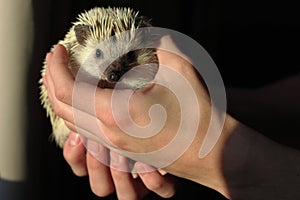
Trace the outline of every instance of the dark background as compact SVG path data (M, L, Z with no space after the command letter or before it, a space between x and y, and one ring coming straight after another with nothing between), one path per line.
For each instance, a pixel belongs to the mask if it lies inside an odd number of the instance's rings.
M49 121L45 116L45 111L41 108L39 100L39 91L37 82L40 77L40 70L44 59L51 46L64 36L79 13L96 6L125 6L139 10L141 14L151 18L155 26L173 29L181 32L191 37L200 43L209 53L217 65L222 75L226 87L254 88L296 73L299 69L300 16L298 7L294 1L283 1L279 2L270 0L264 1L259 0L243 1L236 0L232 1L210 0L164 0L140 1L100 0L96 1L68 0L34 0L35 41L32 62L28 75L28 96L27 100L28 106L28 142L28 160L26 190L24 194L24 199L62 200L69 199L100 199L91 193L87 178L78 178L73 174L63 158L61 150L54 143L49 141L49 136L51 132ZM218 193L199 185L186 181L183 187L179 188L177 194L171 199L224 199ZM116 199L113 195L105 199ZM159 199L153 195L149 199Z

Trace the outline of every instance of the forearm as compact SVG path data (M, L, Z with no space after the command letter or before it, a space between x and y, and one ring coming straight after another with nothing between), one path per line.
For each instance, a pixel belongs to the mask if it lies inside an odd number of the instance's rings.
M300 91L300 74L285 79L256 89L247 89L249 90L241 89L227 88L227 98L228 112L240 121L275 141L292 147L299 148L300 143L295 132L298 128L298 123L300 115L300 106L299 102L300 96L299 89Z
M227 121L230 125L227 131L223 132L218 145L216 154L220 153L220 169L223 176L222 176L219 183L225 183L225 185L219 184L220 188L214 188L231 199L298 199L300 196L299 187L300 189L300 152L274 142L257 132L242 124L234 119L231 118Z

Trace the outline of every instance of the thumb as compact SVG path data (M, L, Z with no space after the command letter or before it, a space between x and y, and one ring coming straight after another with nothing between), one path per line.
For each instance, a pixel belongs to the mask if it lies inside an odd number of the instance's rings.
M73 91L74 79L73 75L71 73L68 68L68 63L69 59L68 57L68 53L66 49L63 45L59 44L55 46L52 57L51 58L47 64L47 67L54 85L55 93L57 98L61 101L65 103L70 105L72 100L72 93L69 91Z

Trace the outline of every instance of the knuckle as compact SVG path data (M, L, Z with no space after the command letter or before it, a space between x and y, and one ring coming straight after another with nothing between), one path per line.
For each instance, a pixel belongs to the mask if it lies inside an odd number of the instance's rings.
M66 89L63 87L59 87L61 88L56 88L55 93L56 98L60 101L64 102L67 98L67 94L66 96L67 92Z
M111 111L107 111L107 113L106 111L102 118L103 123L108 126L112 127L117 126L117 124L114 117L112 112Z
M123 137L119 136L109 136L107 137L109 141L109 142L116 146L117 147L121 149L128 149L127 146L128 148L127 142L124 141Z
M63 111L61 106L60 103L61 102L55 101L52 102L52 107L56 115L62 118L63 114Z
M175 190L166 190L161 196L164 198L170 198L175 195Z
M72 170L75 175L79 177L83 177L87 175L87 172L85 168L80 168L76 169L78 168L74 169L72 167Z
M104 133L104 134L110 143L122 149L126 149L128 150L130 148L129 143L130 143L128 140L130 136L128 136L126 132L123 131L127 130L118 122L117 124L114 118L110 116L105 116L104 119L102 117L100 120L104 125L105 128L103 129Z
M91 180L90 183L90 187L93 193L99 197L105 197L113 193L114 191L114 189L113 188L108 186L109 185L105 185L105 184L100 187L97 187L100 185L96 184L94 184Z
M76 129L76 126L73 124L67 121L64 121L65 126L70 130L74 131L78 131Z
M79 177L82 177L87 175L87 169L85 164L85 160L83 158L76 156L75 157L73 153L70 148L69 150L67 147L67 145L65 145L63 151L63 155L65 159L71 168L74 174Z
M175 195L176 191L175 187L176 185L173 181L169 182L168 179L164 178L154 178L151 174L147 174L147 178L145 179L143 179L143 181L148 189L154 192L160 194L158 195L164 198L169 198Z
M147 188L152 191L162 190L161 189L163 188L164 184L162 180L156 180L150 179L147 184Z
M131 193L127 192L129 193L122 193L122 195L118 195L118 200L130 200L128 199L134 200L138 200L139 199L137 194L135 193Z
M72 158L71 157L67 158L70 160L67 161L71 168L71 169L75 175L79 177L83 177L87 175L87 170L85 165L76 163L76 164L71 161ZM65 159L67 160L66 156Z
M129 122L130 124L132 116L128 116L128 114L122 110L116 107L119 105L112 105L107 103L105 104L97 104L95 105L97 118L104 124L107 126L111 127L122 126L126 126Z
M67 141L64 145L63 150L63 156L68 163L72 158L70 152L70 151L67 147Z
M103 111L99 114L96 114L99 116L97 116L103 124L104 124L109 127L115 127L117 124L113 115L112 111L109 109Z

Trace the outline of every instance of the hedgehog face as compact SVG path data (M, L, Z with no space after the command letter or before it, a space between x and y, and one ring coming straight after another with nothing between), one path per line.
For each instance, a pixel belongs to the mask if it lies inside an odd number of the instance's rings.
M76 39L76 43L71 50L72 62L83 69L90 76L100 81L100 87L104 87L113 88L117 82L126 82L125 87L131 87L135 84L142 85L147 81L153 80L158 68L158 65L154 66L151 64L158 62L154 49L141 49L137 48L146 40L143 34L137 34L136 31L139 27L151 26L146 18L137 17L137 13L130 9L109 8L105 9L101 8L96 8L79 16L79 21L75 23L72 30ZM123 78L123 75L132 69L139 70L138 77L134 77L131 73L131 79ZM140 73L145 67L144 73ZM138 66L145 66L143 67L137 67Z
M76 28L79 33L76 34L79 45L77 45L75 53L73 55L79 66L92 77L100 81L99 82L98 86L104 88L113 88L117 82L122 82L119 87L126 88L132 88L136 89L144 86L145 84L154 79L158 66L153 65L158 62L154 49L138 49L137 47L142 43L142 39L131 31L126 31L119 35L112 36L104 41L100 41L92 37L83 30L80 29L89 30L85 27L81 26L80 28ZM130 79L123 78L123 75L133 68L136 70L140 69L136 78L131 74ZM144 66L142 67L136 68L139 66ZM140 72L144 70L144 73Z

